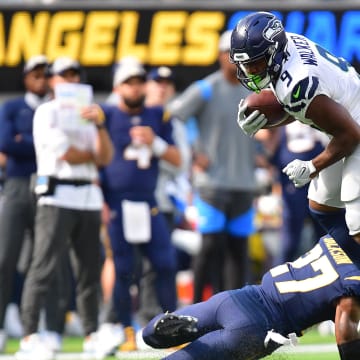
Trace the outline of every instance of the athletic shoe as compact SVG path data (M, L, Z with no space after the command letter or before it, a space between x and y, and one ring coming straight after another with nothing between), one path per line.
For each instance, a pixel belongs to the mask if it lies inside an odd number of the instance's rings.
M15 353L15 360L50 360L54 359L54 352L49 349L42 341L38 333L34 333L23 338L20 342L20 347L19 351Z
M45 346L47 346L51 351L56 352L60 352L62 349L62 337L59 333L52 331L45 331L45 332L41 334L41 339Z
M131 351L135 351L137 350L136 337L135 331L133 327L129 326L130 327L125 327L124 332L125 336L125 340L119 347L119 351L123 351L127 352Z
M155 334L166 337L185 337L190 336L198 332L197 325L198 319L192 316L178 315L172 313L168 313L164 315L154 324Z
M84 339L83 347L83 351L86 358L88 357L99 360L104 359L108 356L114 354L116 350L119 345L124 339L124 335L122 327L119 325L107 323L102 325L97 332L93 332Z
M6 352L5 351L6 344L7 340L7 334L4 330L0 329L0 353Z
M100 355L104 357L108 356L113 355L120 344L124 342L125 338L124 329L120 324L105 323L100 326L98 332L97 330L98 342L96 351L98 355Z

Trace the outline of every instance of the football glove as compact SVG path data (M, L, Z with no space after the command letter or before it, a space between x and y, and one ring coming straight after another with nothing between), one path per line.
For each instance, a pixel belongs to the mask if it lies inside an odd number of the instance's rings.
M294 183L295 187L299 188L305 185L311 181L311 177L310 176L316 172L316 169L312 162L313 161L304 161L295 159L286 166L282 171L284 173L288 176L290 180Z
M264 114L260 113L258 109L254 111L248 116L245 115L245 113L247 106L242 98L238 107L237 122L239 126L246 135L250 136L254 136L258 130L260 130L268 121Z

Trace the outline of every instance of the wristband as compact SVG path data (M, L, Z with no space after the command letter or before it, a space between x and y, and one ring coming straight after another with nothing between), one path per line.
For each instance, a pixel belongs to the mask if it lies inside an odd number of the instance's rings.
M94 105L96 106L99 113L99 118L97 122L95 122L97 129L100 129L105 128L105 121L106 119L105 114L101 107L98 105Z
M167 142L160 137L159 136L155 136L155 137L152 144L152 148L153 154L157 157L161 157L166 151L169 145Z

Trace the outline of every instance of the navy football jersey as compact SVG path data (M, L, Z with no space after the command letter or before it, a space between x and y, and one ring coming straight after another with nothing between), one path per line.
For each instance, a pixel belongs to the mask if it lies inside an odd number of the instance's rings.
M282 313L283 318L299 333L315 323L334 318L335 310L334 301L342 296L360 296L360 270L355 266L333 238L328 235L321 238L314 248L293 262L286 263L273 268L264 275L260 289L265 295L270 311L277 314Z
M158 173L158 158L151 155L151 149L149 152L151 157L148 165L144 167L139 165L139 158L142 154L140 148L139 151L132 146L129 132L131 127L136 126L147 126L151 127L156 135L162 138L171 145L175 144L172 137L172 124L170 119L161 107L144 107L141 113L135 115L131 115L114 106L103 106L106 116L106 125L115 149L114 157L111 163L103 169L101 175L101 183L106 195L107 191L114 192L152 194L155 190ZM131 154L131 156L125 154Z

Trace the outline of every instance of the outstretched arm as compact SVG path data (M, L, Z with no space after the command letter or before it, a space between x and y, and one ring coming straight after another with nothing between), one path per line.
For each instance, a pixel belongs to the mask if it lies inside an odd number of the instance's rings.
M335 323L335 332L336 340L339 350L341 360L351 360L360 358L360 334L358 331L358 326L360 319L360 304L359 299L351 297L344 297L339 300L336 308Z

